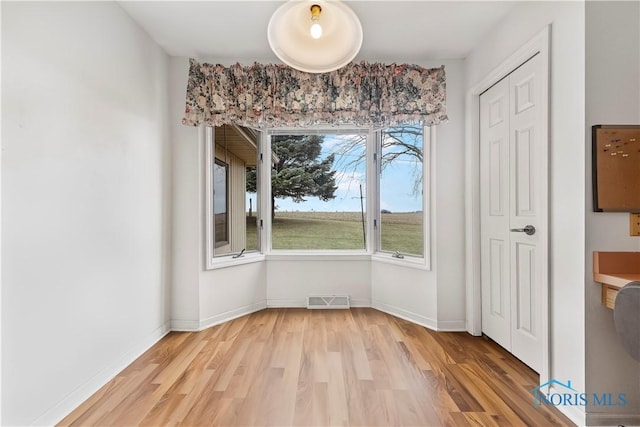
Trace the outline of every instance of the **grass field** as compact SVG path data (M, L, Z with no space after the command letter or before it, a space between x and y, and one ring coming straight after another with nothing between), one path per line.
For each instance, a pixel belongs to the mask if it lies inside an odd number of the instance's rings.
M332 249L340 250L349 249L364 249L365 245L364 241L361 214L357 212L276 212L272 227L272 249L317 249L321 250ZM398 251L405 254L422 255L423 250L422 233L422 213L392 213L382 214L381 223L381 229L382 249L386 251ZM255 218L247 218L247 247L256 247L256 229Z

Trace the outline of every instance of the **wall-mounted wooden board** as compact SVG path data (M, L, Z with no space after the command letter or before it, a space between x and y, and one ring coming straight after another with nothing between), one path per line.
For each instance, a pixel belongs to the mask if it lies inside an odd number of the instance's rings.
M633 212L640 213L640 125L597 125L592 127L593 171L593 183L594 211L605 212Z

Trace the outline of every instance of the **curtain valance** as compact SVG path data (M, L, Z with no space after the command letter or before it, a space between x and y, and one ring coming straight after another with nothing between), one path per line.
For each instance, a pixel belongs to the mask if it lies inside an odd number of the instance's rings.
M229 67L198 62L191 58L183 124L195 126L202 124L217 126L233 124L256 128L271 127L290 127L349 124L361 126L378 125L418 124L433 125L447 119L446 110L445 72L444 67L429 69L407 64L353 63L330 73L313 74L302 72L284 65L274 64L265 65L256 63L248 67L236 64Z

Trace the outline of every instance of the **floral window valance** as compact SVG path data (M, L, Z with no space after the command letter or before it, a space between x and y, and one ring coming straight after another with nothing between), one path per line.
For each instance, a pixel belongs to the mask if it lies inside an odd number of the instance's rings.
M191 58L183 124L195 126L202 124L217 126L233 124L256 128L271 127L295 127L317 125L333 125L350 124L359 126L413 124L435 125L447 119L446 111L445 72L444 67L428 69L413 65L353 63L333 72L317 74L304 73L284 65L269 64L265 65L256 63L250 66L236 64L229 67L198 62Z

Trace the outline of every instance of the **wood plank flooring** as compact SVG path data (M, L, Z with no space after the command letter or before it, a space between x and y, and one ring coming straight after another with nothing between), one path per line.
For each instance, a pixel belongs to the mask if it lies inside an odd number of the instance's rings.
M435 332L375 310L364 309L344 310L267 309L197 333L170 333L65 418L59 426L206 426L511 426L574 425L555 408L535 407L529 390L538 385L538 375L491 341L463 333Z

